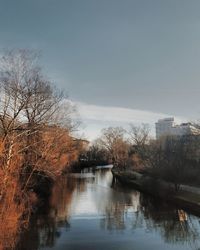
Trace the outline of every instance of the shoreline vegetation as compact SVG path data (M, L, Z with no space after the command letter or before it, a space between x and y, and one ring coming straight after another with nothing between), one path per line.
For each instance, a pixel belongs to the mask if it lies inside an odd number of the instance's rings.
M72 118L76 112L75 108L63 91L58 90L47 77L43 74L41 69L38 65L38 56L31 51L23 50L6 51L0 58L0 86L1 90L0 103L0 206L0 249L14 249L22 230L28 227L30 218L32 213L47 200L51 192L52 185L56 179L64 172L69 171L70 167L76 162L83 147L82 141L75 138L72 134L77 128L79 122Z
M200 188L184 185L181 186L179 191L177 193L174 189L173 183L167 182L160 179L159 180L149 176L133 171L128 170L126 171L119 171L119 169L112 168L112 172L114 181L118 181L122 184L130 187L135 188L140 191L148 194L154 197L171 203L194 213L195 214L200 215Z
M111 164L114 166L112 170L114 178L119 180L123 185L131 185L142 191L169 201L198 213L200 205L200 135L189 134L182 136L165 136L155 140L150 135L150 128L146 123L139 126L130 123L128 131L121 127L111 127L103 129L100 137L91 144L87 141L74 136L80 123L74 106L65 93L55 87L51 81L44 75L38 64L38 56L31 51L23 50L6 51L0 58L0 88L1 92L0 101L0 219L1 226L0 231L0 250L14 249L19 239L21 232L29 226L31 215L41 207L49 202L50 196L53 191L53 185L60 176L70 171L77 172L85 167ZM199 124L194 125L199 128Z
M200 134L187 134L180 136L172 136L168 135L155 139L151 139L149 126L145 124L138 126L131 124L128 131L120 127L111 127L103 130L100 137L96 142L99 148L104 150L108 160L111 161L114 166L112 170L114 178L118 179L123 185L130 185L142 191L159 198L165 199L173 203L199 213L200 209ZM193 124L198 128L199 128L199 124Z

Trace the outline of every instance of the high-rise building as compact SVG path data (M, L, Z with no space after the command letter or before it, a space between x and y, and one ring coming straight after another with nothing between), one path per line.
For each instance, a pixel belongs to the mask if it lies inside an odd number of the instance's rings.
M163 136L180 136L194 134L192 135L199 134L200 134L200 130L190 123L183 123L179 125L175 124L174 118L172 117L169 118L159 119L157 123L156 121L155 127L156 125L156 139L158 139Z

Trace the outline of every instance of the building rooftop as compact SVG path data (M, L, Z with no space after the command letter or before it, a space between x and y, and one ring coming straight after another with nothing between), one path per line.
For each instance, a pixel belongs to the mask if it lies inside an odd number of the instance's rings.
M167 118L159 119L158 122L169 121L174 121L174 117L169 117Z

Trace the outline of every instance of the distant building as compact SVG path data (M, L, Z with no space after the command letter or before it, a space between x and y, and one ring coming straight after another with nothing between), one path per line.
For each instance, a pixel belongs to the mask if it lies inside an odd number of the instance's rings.
M156 125L156 139L159 139L160 137L167 136L176 136L191 135L195 135L200 134L200 130L190 123L183 123L179 125L175 124L173 116L169 118L159 119L157 123L156 121L155 127Z

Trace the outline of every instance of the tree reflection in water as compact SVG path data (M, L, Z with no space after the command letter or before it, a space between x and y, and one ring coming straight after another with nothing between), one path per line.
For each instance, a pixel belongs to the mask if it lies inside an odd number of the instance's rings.
M179 243L185 244L183 243L188 242L192 249L199 249L198 245L200 237L200 231L199 222L197 218L193 215L189 215L183 210L179 209L164 202L156 199L152 197L129 190L129 192L123 193L119 193L116 199L116 195L113 192L112 202L106 207L105 212L106 216L101 221L101 227L105 229L112 230L124 230L129 223L131 218L132 222L132 230L136 230L139 228L145 228L145 232L150 232L157 231L161 236L165 242L174 244ZM127 218L127 215L129 211L133 212L132 216Z
M179 209L169 205L165 203L161 203L155 199L143 196L141 196L141 201L142 211L146 225L147 230L158 230L160 234L166 242L172 243L183 242L181 243L187 242L194 243L199 237L200 230L198 221L195 217L191 215L187 215L187 213Z
M56 241L61 235L60 227L65 227L67 231L70 226L69 219L69 213L72 196L77 184L72 178L68 178L66 177L60 177L58 181L55 184L53 188L51 197L48 205L42 213L32 218L30 229L22 235L21 241L17 247L17 249L24 250L35 250L40 248L38 247L51 247L55 245ZM79 188L81 185L84 190L84 182L78 184Z
M172 244L189 244L192 249L198 249L200 230L199 223L199 219L193 215L187 214L184 211L136 191L122 187L117 183L111 187L112 181L112 175L110 170L99 170L94 173L88 173L85 169L85 174L77 174L68 178L64 177L59 180L54 187L47 215L43 214L34 219L30 230L22 238L20 250L26 249L35 250L44 247L52 247L59 243L59 238L67 231L71 231L70 226L75 216L81 216L87 211L87 218L99 220L100 227L91 230L96 230L98 236L99 230L104 231L120 232L120 236L124 233L142 231L145 237L146 233L155 233L161 237L164 242ZM87 223L82 225L87 233ZM68 233L63 237L67 237ZM88 234L88 239L91 237Z

